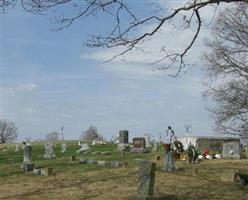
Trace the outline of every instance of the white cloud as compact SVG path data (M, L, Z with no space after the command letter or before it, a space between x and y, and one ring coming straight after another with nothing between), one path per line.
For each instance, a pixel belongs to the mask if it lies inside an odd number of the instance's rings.
M35 83L26 83L24 84L20 84L13 86L7 87L8 90L12 92L27 92L34 91L38 89L38 85Z

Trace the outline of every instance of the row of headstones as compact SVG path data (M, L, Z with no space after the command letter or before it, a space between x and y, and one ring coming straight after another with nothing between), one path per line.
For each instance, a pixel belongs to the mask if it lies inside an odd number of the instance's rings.
M45 144L45 154L49 154L50 151L52 155L53 153L54 155L54 144L52 143L49 143ZM61 153L65 153L67 150L67 145L66 143L62 143L61 146ZM21 148L20 145L18 144L16 144L15 148L15 152L19 152L20 150L20 148L23 149L25 148L25 145L23 145Z
M24 151L23 162L21 166L21 168L25 171L32 171L34 167L34 163L32 161L32 145L28 144L27 143L24 147ZM49 143L45 144L45 153L43 157L46 158L51 159L56 157L54 148L54 144L52 143ZM62 143L62 151L60 152L65 152L67 151L65 143Z
M138 174L139 180L138 193L142 195L153 195L153 189L154 185L155 173L156 164L145 161L143 161ZM24 146L24 157L22 165L22 169L25 171L29 171L33 170L34 166L34 164L32 161L32 146L28 144ZM108 163L108 161L98 161L99 166L100 165L103 165L110 164L114 166L121 166L119 162L116 162ZM84 163L94 164L94 161L90 160L86 160L82 161L82 160L79 162Z

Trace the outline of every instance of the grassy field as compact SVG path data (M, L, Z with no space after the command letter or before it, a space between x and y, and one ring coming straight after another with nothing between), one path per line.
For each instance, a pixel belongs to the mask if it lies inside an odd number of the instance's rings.
M56 154L57 158L53 160L47 160L43 159L44 149L44 144L40 143L33 144L33 160L36 166L45 167L53 167L57 175L48 177L42 176L37 176L32 173L23 173L20 168L23 156L23 151L15 153L15 145L8 145L8 151L0 151L0 199L7 199L12 200L19 199L26 200L37 199L41 200L60 199L66 200L69 199L97 199L95 200L110 199L127 199L136 191L137 185L137 175L138 165L134 159L139 158L150 160L154 160L156 154L160 154L163 158L163 152L161 148L159 153L135 154L130 152L126 153L124 157L128 164L127 168L113 168L109 166L103 166L84 164L79 163L78 158L106 160L119 160L119 154L116 150L116 145L96 146L91 147L92 151L111 151L112 155L77 155L75 152L78 148L76 141L67 141L69 152L62 154L60 153L61 145L57 143L56 150ZM195 165L190 165L181 161L176 163L177 167L190 168L197 168L199 172L198 176L188 176L180 173L165 173L160 170L163 165L163 161L157 161L157 168L155 182L155 194L160 195L170 195L178 199L213 199L248 200L248 186L241 186L229 183L224 183L220 181L220 176L223 171L229 169L248 169L248 159L242 160L207 160ZM75 155L78 161L70 161L70 155Z

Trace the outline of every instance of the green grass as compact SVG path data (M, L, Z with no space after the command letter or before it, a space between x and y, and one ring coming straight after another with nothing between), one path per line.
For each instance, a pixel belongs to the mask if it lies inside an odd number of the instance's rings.
M140 154L129 152L125 152L123 160L128 162L127 168L113 168L110 166L102 166L78 163L80 158L102 160L120 160L120 154L117 150L117 145L111 144L100 146L91 146L91 152L96 151L111 151L111 155L80 155L75 153L79 148L76 141L66 141L68 152L61 154L61 142L58 142L55 149L56 155L56 159L43 159L44 151L44 143L37 143L33 144L32 159L36 167L53 167L56 173L55 176L46 177L36 176L32 172L24 174L20 167L23 157L23 149L19 152L15 153L15 145L7 145L7 151L0 151L0 199L35 199L43 200L52 199L100 199L128 199L131 195L135 193L137 186L136 180L137 177L138 163L133 159L138 158L149 160L155 160L155 155L159 154L163 160L163 151L161 146L158 153L148 153ZM224 183L220 182L220 176L226 169L244 169L248 170L248 160L244 159L242 160L207 160L195 165L190 165L185 162L180 161L176 162L176 167L189 168L198 168L199 173L197 177L181 174L183 173L165 173L161 171L163 165L163 161L158 161L155 183L155 194L172 196L175 199L248 199L247 188L229 183ZM76 156L77 160L72 162L70 159L71 155Z
M110 151L112 155L91 155L91 153L85 155L81 154L77 154L75 151L79 149L77 141L66 141L67 145L67 152L61 154L61 142L57 142L55 147L56 159L43 159L44 151L44 142L37 143L33 143L32 154L32 160L35 164L36 167L52 167L59 171L66 170L79 170L77 169L88 171L103 168L93 164L92 166L79 164L78 160L81 158L86 159L105 160L109 161L114 160L120 160L120 153L117 149L117 144L99 145L93 145L95 146L90 145L91 152L98 151L102 152L103 151ZM1 168L0 172L0 176L9 176L19 174L21 174L20 166L23 160L23 150L18 151L20 152L15 152L15 145L10 143L7 147L7 151L0 151L0 164ZM124 157L124 161L128 161L131 165L135 164L134 158L148 159L152 159L156 153L137 154L129 152L125 152ZM70 161L70 157L73 155L77 157L77 161L73 162Z

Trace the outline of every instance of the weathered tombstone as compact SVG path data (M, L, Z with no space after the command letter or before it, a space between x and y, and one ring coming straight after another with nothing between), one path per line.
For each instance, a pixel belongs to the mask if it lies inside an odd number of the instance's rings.
M41 168L35 168L34 170L33 168L33 173L36 175L41 175Z
M160 141L156 140L153 145L153 147L152 151L157 152L159 147L159 142Z
M62 143L61 146L61 153L65 153L67 150L67 144L66 143Z
M109 161L102 160L98 160L97 163L98 165L103 166L110 164L109 163Z
M240 157L240 144L237 142L227 142L229 143L224 143L223 146L222 156L223 158L227 158L240 159L241 155Z
M223 172L222 173L220 177L220 180L223 182L236 183L242 185L247 185L248 183L248 170L234 170L228 169L230 170L226 170Z
M19 152L20 148L19 144L16 144L15 148L15 152Z
M228 169L230 170L226 170L221 173L220 178L221 181L224 182L234 183L238 181L238 170L232 170Z
M148 199L152 198L153 194L154 194L154 190L155 176L156 164L149 161L144 161L140 163L140 167L138 173L138 184L137 193L130 198L131 199Z
M132 151L135 152L139 153L143 153L145 150L146 143L145 138L141 137L135 137L137 138L133 138L133 147Z
M43 168L45 169L41 169L41 176L50 176L55 175L53 168Z
M26 172L28 171L32 171L34 167L34 163L32 161L32 146L30 145L25 145L24 149L24 153L23 162L21 166L21 168L24 169L22 170Z
M82 145L81 143L81 148L80 149L76 151L78 153L90 151L90 148L88 144L87 143L83 143Z
M164 168L163 167L164 171L168 172L172 172L175 168L174 161L174 157L173 152L171 148L171 144L164 144L165 155L165 159Z
M122 166L122 163L117 161L111 161L110 163L111 167L117 168Z
M150 138L149 134L145 134L144 136L145 140L145 144L146 146L145 147L147 148L151 146L150 139Z
M128 139L129 141L128 134L128 130L120 130L119 133L119 143L129 144L128 143Z
M129 144L119 143L117 146L118 150L121 151L126 151L130 149L130 145Z
M47 143L44 145L45 149L45 153L43 157L47 159L51 159L56 158L54 147L54 144L52 143Z

